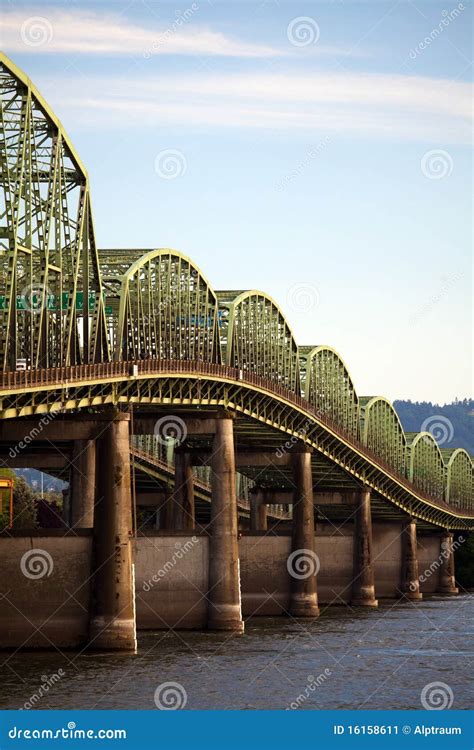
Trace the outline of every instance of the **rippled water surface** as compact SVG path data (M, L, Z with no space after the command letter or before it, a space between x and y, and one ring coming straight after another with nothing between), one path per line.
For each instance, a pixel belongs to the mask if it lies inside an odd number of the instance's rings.
M108 654L61 652L0 653L1 672L0 703L1 708L20 708L38 691L43 679L62 669L66 674L35 704L37 708L72 709L153 709L156 687L165 682L178 682L187 694L186 709L284 709L297 702L301 710L349 708L421 709L420 694L427 684L440 681L448 685L454 696L453 708L470 708L474 703L472 672L474 617L474 594L455 598L433 598L417 604L384 604L378 610L356 611L344 607L327 609L319 619L310 623L284 618L259 618L247 622L244 636L197 632L148 632L139 634L139 649L137 656Z

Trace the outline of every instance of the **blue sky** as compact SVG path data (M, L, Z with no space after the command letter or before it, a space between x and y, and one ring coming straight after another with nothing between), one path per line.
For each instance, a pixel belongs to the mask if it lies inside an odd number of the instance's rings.
M273 296L285 311L300 344L329 344L337 349L348 363L359 394L443 402L472 393L470 88L472 51L471 6L466 2L259 2L226 3L215 0L172 2L32 2L4 1L2 49L28 73L63 122L90 174L98 247L174 247L194 258L215 288L260 288Z

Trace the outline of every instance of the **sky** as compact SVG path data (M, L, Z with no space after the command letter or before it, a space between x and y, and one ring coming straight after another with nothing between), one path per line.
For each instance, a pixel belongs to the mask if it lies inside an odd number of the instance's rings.
M121 0L105 2L3 0L1 48L30 76L62 122L90 175L98 247L172 247L193 258L215 289L260 289L271 295L284 311L299 344L328 344L336 349L348 364L358 394L443 402L472 395L472 273L471 134L472 6L467 2L400 2L335 0L323 2L273 1L252 2Z

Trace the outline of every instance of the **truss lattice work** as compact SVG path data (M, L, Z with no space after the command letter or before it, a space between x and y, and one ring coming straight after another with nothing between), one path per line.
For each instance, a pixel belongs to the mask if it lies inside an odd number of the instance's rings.
M95 243L87 174L60 123L29 79L0 54L0 91L1 99L0 142L0 347L3 370L16 369L19 361L30 367L48 367L108 360L108 354L100 271Z
M306 441L317 452L358 480L373 485L379 494L408 512L432 519L450 517L445 502L458 509L459 523L464 524L463 511L473 511L473 462L465 451L441 451L430 433L406 434L391 403L383 397L358 397L346 364L330 346L298 347L289 324L277 303L262 291L214 291L198 267L187 257L171 249L96 250L87 174L64 129L29 79L5 55L0 56L1 119L0 124L0 357L3 373L0 377L0 418L139 402L153 406L188 404L222 406L236 410L252 421ZM144 380L129 380L129 368L134 362L145 368ZM116 366L118 375L112 383L109 378ZM176 377L177 365L187 373ZM154 375L147 378L148 362ZM429 500L424 508L420 493Z

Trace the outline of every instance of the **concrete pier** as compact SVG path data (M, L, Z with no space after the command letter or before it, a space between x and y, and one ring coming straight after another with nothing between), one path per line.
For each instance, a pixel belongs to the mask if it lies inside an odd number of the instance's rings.
M259 490L250 493L250 529L253 531L267 531L267 506L265 503L265 496L263 490Z
M438 592L444 594L455 595L459 593L459 589L456 587L455 578L454 561L453 540L453 536L450 532L446 532L441 536L440 551L440 559L441 563Z
M175 451L174 457L175 471L175 483L173 495L172 509L172 517L173 529L176 531L186 531L193 530L195 526L194 478L190 457L188 452Z
M113 416L108 426L97 441L97 494L94 516L93 569L93 591L89 646L101 650L123 650L136 651L136 627L134 583L133 579L131 539L132 527L129 444L129 415L118 413Z
M313 502L313 487L311 463L311 453L303 450L292 455L293 475L295 487L293 505L292 543L290 555L288 559L288 570L290 577L290 598L289 613L295 617L315 617L319 616L316 575L319 564L315 551L314 507Z
M77 440L74 444L72 459L72 474L70 498L70 516L72 528L92 528L94 523L94 504L96 492L96 449L94 440Z
M244 623L242 618L240 584L240 571L237 534L238 530L233 423L233 418L223 416L216 420L211 463L211 532L209 550L209 592L208 629L244 632Z
M357 495L354 532L354 546L353 579L351 605L356 606L377 607L378 603L375 597L374 572L372 545L372 525L370 492L369 488L362 488Z
M411 519L404 524L402 532L402 560L401 581L400 590L404 598L411 600L420 600L424 597L420 591L417 538L416 522Z

